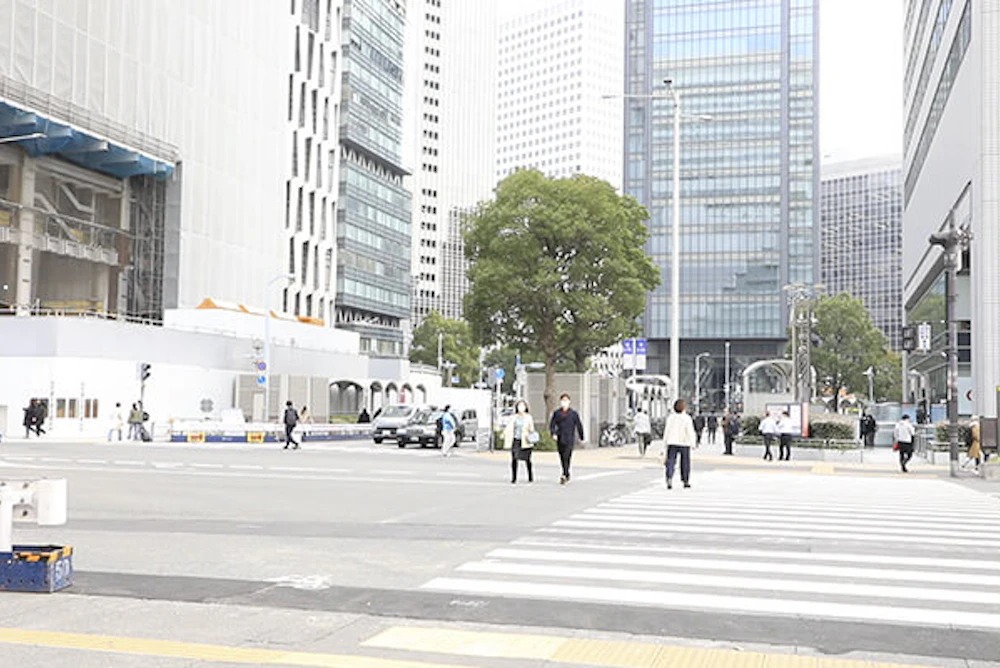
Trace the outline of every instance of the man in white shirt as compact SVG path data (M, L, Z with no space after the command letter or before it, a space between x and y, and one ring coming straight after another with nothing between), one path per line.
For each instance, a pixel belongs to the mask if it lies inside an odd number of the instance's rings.
M633 428L638 441L639 450L641 457L645 455L647 449L651 439L651 422L648 414L640 407L635 415Z
M911 422L908 414L904 414L899 422L895 425L894 432L894 439L898 447L900 464L902 472L909 472L906 465L913 456L913 444L915 433L915 428Z
M779 436L779 461L789 461L791 456L791 449L794 438L798 433L788 411L784 411L779 418L777 424L777 429Z
M773 460L773 455L771 449L775 435L778 433L777 423L774 417L768 412L759 424L759 430L763 437L765 451L763 457L764 460L769 461Z

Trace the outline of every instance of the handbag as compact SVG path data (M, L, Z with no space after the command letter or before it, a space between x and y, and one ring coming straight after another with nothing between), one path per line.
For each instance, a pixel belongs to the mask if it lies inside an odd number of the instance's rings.
M893 451L898 451L900 447L900 445L898 441L895 441L893 445Z
M522 445L522 447L532 447L540 441L540 434L536 431L529 431L526 436L525 441L527 445Z

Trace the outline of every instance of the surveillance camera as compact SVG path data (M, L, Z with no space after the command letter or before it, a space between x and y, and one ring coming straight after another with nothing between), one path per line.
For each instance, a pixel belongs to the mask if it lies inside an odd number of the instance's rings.
M672 77L668 77L663 79L663 82L665 86L671 86L673 85L673 81Z

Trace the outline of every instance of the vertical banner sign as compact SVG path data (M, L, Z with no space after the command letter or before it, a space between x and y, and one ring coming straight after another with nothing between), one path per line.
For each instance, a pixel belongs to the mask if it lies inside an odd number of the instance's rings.
M630 338L622 341L623 369L628 370L634 370L636 361L635 356L635 340Z
M635 348L636 361L635 368L639 370L645 371L647 364L647 339L643 338L636 339Z
M931 350L932 330L930 323L922 323L917 327L918 335L918 342L917 349L922 352L928 352Z

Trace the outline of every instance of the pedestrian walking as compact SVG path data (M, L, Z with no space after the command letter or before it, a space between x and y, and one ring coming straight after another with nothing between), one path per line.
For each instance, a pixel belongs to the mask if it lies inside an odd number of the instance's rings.
M760 422L758 429L762 436L765 450L762 458L766 461L773 461L773 454L771 448L775 437L778 433L777 420L768 412Z
M697 444L697 437L693 419L686 412L686 402L682 399L677 399L674 404L674 412L667 418L664 431L664 439L667 445L665 462L666 485L668 489L672 489L672 479L675 471L676 459L680 455L681 480L685 488L690 488L690 449Z
M291 401L286 401L286 406L283 418L285 430L285 444L283 449L288 449L291 445L293 449L299 449L300 445L293 437L293 431L300 419L298 414Z
M704 430L706 425L706 421L704 415L699 413L693 417L693 425L696 435L696 442L695 447L700 446Z
M457 419L451 411L451 406L446 404L440 418L442 455L446 457L450 456L450 452L456 442Z
M120 401L116 403L109 420L109 427L107 439L110 443L113 439L113 435L117 434L117 440L122 442L122 434L125 422L125 418Z
M128 437L129 440L139 440L141 435L141 429L143 421L143 412L138 403L133 403L129 412L128 421L128 428L129 426Z
M503 435L504 447L511 451L511 484L517 484L518 461L524 461L528 477L528 483L533 482L532 454L534 446L539 441L539 435L535 428L533 419L524 400L520 400L515 407L515 414L506 424Z
M869 413L863 412L861 417L859 430L866 448L873 448L875 438L877 431L877 423L874 417Z
M634 418L633 430L637 439L640 456L644 457L651 441L652 433L651 422L648 414L644 412L640 406Z
M562 470L560 484L567 484L570 480L570 468L572 455L577 437L582 442L584 438L582 422L577 412L572 408L569 394L563 393L560 397L560 408L555 411L550 419L549 430L557 444Z
M723 419L722 425L724 440L724 455L733 455L733 446L735 439L739 434L742 428L741 422L738 414L731 414L727 413Z
M983 454L981 443L981 435L980 424L978 416L973 416L969 428L969 448L967 452L968 461L974 462L976 472L978 473Z
M915 434L915 430L908 414L904 414L894 427L894 439L895 443L894 448L898 450L901 469L904 473L908 472L907 465L913 455L913 442Z
M299 424L302 426L300 439L304 441L307 440L311 425L315 422L307 406L303 406L299 412Z
M47 418L48 410L48 404L46 400L42 399L35 399L35 410L34 429L38 437L46 433L43 426Z
M790 417L788 411L783 411L778 421L777 426L779 437L779 460L790 461L792 444L796 433L795 426Z
M34 429L36 421L36 399L30 399L29 403L23 409L24 416L23 419L23 425L25 428L25 437L26 439L30 438L30 434Z
M716 435L719 425L718 417L714 414L710 414L706 422L706 426L708 434L707 442L714 445L716 442Z

